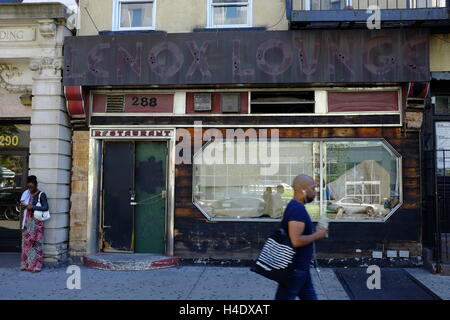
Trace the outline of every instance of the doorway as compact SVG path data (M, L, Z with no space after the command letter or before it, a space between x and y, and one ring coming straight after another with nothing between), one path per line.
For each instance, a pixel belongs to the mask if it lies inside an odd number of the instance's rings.
M107 252L119 252L164 254L166 246L167 188L168 142L164 141L104 141L103 150L102 214L102 251Z
M28 151L0 151L0 252L19 252L21 248L20 213L19 203L21 194L25 187L28 168Z

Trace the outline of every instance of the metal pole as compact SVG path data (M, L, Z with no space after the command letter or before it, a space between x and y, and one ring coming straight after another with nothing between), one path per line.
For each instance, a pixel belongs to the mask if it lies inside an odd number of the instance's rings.
M447 205L446 201L447 197L447 192L446 188L447 178L446 157L446 153L450 150L444 150L443 153L443 159L444 163L443 165L444 169L443 182L443 193L442 191L443 197L443 204L442 206L443 210L441 218L441 220L446 221L447 219L446 211L448 210L446 205ZM447 233L443 233L445 234L445 256L447 260L449 251L448 248ZM442 246L442 235L441 233L439 241L440 239L441 248ZM442 251L441 253L441 260L442 258Z
M438 163L439 159L438 152L439 154L439 150L436 150L435 154L437 155L437 158L435 162L436 167L434 171L435 179L435 211L436 229L435 242L437 250L436 261L436 267L435 269L436 273L441 273L441 247L440 220L439 208L440 209L439 203L438 180L438 173L439 167Z

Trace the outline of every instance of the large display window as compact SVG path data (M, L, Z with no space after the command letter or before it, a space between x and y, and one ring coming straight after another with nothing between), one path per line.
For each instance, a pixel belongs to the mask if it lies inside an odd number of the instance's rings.
M30 125L1 125L0 128L0 251L20 251L20 213L19 202L21 194L26 184L26 179L28 172L28 160L30 137Z
M402 203L401 186L401 157L386 141L382 140L319 140L315 141L281 140L276 142L240 141L213 141L204 146L202 150L195 154L193 165L193 202L209 220L270 221L278 221L282 217L284 209L293 196L292 181L297 174L306 174L312 176L318 184L316 200L306 206L309 213L314 220L319 219L322 214L335 221L385 221ZM266 154L265 161L262 160L261 154Z

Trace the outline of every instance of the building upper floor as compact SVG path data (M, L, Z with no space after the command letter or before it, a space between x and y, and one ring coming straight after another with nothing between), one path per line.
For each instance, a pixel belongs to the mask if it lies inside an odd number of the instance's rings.
M315 28L358 28L365 27L369 24L374 24L378 19L380 22L379 27L440 27L449 26L449 11L450 5L448 0L287 0L287 15L292 29Z
M96 35L111 32L149 32L160 31L170 33L187 33L195 31L205 31L231 29L254 29L276 31L293 29L326 28L338 29L359 28L366 28L369 23L380 21L382 27L450 27L450 0L194 0L90 0L0 0L0 3L39 3L58 2L64 4L68 9L78 13L78 35Z
M445 26L449 24L449 0L197 0L193 1L189 0L79 0L81 17L79 35L94 35L112 31L161 31L169 33L184 33L196 31L250 28L268 30L282 30L312 28L340 28L365 27L367 22L375 13L376 8L380 9L380 17L383 27L390 26L394 27Z
M270 30L288 30L289 25L286 13L286 0L178 0L174 1L166 0L80 0L80 7L81 21L78 35L91 35L111 31L162 31L170 33L185 33L212 29L237 28L256 28Z

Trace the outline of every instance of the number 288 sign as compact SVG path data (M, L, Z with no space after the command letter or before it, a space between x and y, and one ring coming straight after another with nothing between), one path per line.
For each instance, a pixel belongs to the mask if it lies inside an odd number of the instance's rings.
M125 105L124 112L138 112L161 113L172 113L174 101L173 94L134 94L136 95L130 94L125 96Z

